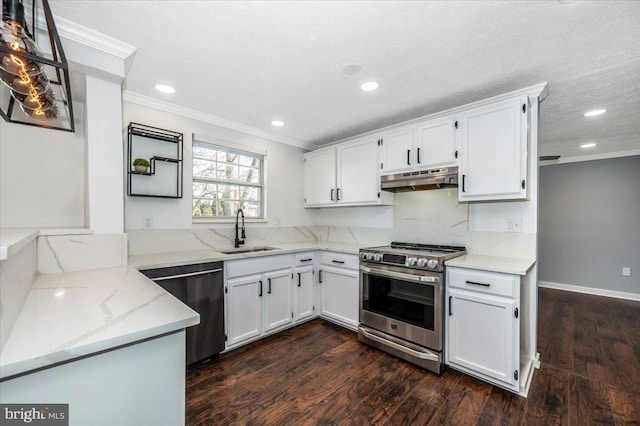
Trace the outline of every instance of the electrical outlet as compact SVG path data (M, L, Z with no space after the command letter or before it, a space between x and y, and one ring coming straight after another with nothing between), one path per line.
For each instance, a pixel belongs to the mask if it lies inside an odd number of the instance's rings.
M631 268L629 267L623 267L622 270L622 275L625 276L631 276Z
M146 216L148 217L143 217L142 222L142 229L144 230L153 228L153 218L150 216Z
M522 218L509 218L505 220L505 231L508 232L518 233L522 232Z

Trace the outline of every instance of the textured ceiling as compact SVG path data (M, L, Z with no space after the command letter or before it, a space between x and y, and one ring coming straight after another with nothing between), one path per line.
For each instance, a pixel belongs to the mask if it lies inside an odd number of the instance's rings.
M273 1L256 2L228 1L73 1L49 0L54 13L138 47L138 51L124 86L127 90L188 107L281 136L313 144L321 144L545 81L549 83L550 96L541 105L540 155L560 154L565 157L640 149L640 1L441 1L405 2L391 1L295 2ZM162 95L152 88L158 81L176 87L176 95ZM368 79L380 82L379 91L363 93L358 86ZM609 110L604 116L587 119L582 113L597 107ZM351 63L360 64L362 72L347 76L342 69ZM586 153L578 145L593 140L598 146ZM286 122L286 127L274 128L269 123L276 118Z

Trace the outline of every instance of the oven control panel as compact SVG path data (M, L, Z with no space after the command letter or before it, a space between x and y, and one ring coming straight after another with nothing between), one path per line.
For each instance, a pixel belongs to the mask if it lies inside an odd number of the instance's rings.
M388 253L381 253L362 251L360 253L360 259L365 262L372 263L378 263L397 266L408 267L414 269L428 269L432 270L438 268L439 264L438 260L426 257L417 257L405 255Z

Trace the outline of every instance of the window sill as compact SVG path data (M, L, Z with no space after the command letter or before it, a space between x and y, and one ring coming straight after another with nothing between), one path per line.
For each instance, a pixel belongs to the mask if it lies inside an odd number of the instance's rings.
M236 224L236 218L192 218L192 224L207 224L211 223L226 224ZM259 219L251 218L246 218L243 223L268 223L269 221L263 218ZM241 223L243 218L240 218Z

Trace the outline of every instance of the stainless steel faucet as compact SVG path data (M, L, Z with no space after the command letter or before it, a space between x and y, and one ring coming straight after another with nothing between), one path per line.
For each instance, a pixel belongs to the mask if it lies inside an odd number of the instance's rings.
M235 232L235 242L234 246L235 248L239 248L240 244L244 244L246 236L245 231L244 215L243 210L239 208L236 215ZM242 226L240 236L239 238L239 215L242 215Z

